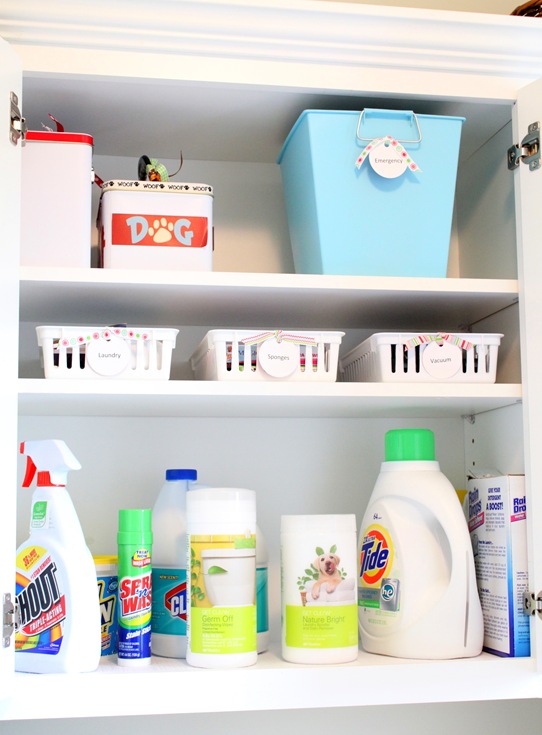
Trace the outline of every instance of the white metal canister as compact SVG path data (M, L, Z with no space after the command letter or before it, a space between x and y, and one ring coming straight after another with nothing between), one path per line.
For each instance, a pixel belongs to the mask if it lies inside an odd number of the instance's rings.
M357 597L356 519L354 515L302 515L298 516L282 516L281 525L282 644L282 654L284 659L291 662L309 664L341 663L356 660L358 652Z
M91 264L92 162L93 138L88 134L43 130L36 130L27 132L26 143L21 152L22 165L21 196L21 227L20 248L21 266L73 267L89 268Z
M187 492L187 526L190 579L188 594L187 648L186 657L188 665L209 668L248 666L257 662L256 583L256 494L252 490L232 488L201 488Z

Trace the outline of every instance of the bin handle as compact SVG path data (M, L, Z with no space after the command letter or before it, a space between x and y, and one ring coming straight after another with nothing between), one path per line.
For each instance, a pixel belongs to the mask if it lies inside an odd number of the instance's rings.
M418 138L413 140L395 138L398 142L403 143L415 144L422 142L422 134L417 115L412 111L405 111L406 113L411 115L415 123L417 128ZM360 128L362 124L364 115L366 114L367 110L363 109L360 113L357 126L356 132L356 136L359 141L372 141L374 137L367 138L360 136Z

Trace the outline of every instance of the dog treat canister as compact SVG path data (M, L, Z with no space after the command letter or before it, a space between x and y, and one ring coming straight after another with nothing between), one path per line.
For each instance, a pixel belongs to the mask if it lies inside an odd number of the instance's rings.
M281 517L282 656L286 661L305 664L333 664L353 661L358 657L356 522L355 515L287 515Z
M187 644L186 658L189 665L207 668L216 668L248 666L257 662L256 576L256 494L252 490L232 488L201 488L188 491L186 495L189 576L188 595Z

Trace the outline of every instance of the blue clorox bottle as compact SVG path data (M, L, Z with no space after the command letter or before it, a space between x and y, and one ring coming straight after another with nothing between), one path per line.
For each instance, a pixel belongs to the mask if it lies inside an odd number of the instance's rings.
M197 479L197 471L193 469L167 469L165 480L152 511L153 543L153 561L152 582L153 596L151 626L152 631L151 642L151 654L173 658L186 658L187 595L186 548L186 493L193 486Z

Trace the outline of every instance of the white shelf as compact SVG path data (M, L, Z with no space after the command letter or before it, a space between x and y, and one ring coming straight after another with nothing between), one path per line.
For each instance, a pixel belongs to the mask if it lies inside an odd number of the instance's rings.
M494 279L418 278L218 272L214 273L91 269L21 268L20 299L20 320L43 324L65 324L67 310L72 324L109 323L112 313L130 315L131 324L171 326L188 325L212 325L216 327L266 326L271 319L276 324L309 328L387 327L394 330L411 329L417 323L428 329L456 328L476 322L518 301L518 282L513 279Z
M277 710L313 708L314 692L321 688L323 676L333 680L333 695L325 705L332 707L505 699L527 699L539 696L539 683L534 675L535 665L532 659L503 659L487 654L474 658L449 661L410 661L359 653L357 662L324 668L285 663L277 652L270 651L260 655L256 666L240 669L218 671L192 668L183 661L153 658L150 666L143 669L118 667L114 657L102 663L97 672L74 675L50 675L40 678L40 687L33 687L32 697L28 697L29 675L16 673L14 698L0 712L4 719L58 718L58 692L62 691L63 717L86 717ZM144 692L144 696L134 696L134 692Z
M218 272L213 273L88 269L21 268L20 321L43 324L65 324L67 310L72 324L108 324L112 315L130 315L130 324L180 327L179 344L184 343L183 326L188 326L329 329L414 329L422 323L426 329L462 329L518 302L517 280L414 278ZM19 411L25 415L213 416L320 417L432 417L472 415L521 401L521 387L516 384L390 384L205 382L186 380L156 381L105 381L47 380L30 378L19 380Z
M473 415L521 402L521 386L516 384L404 384L358 383L255 383L208 381L72 380L20 379L19 384L19 411L20 415L109 416L253 417L384 418L430 418Z

